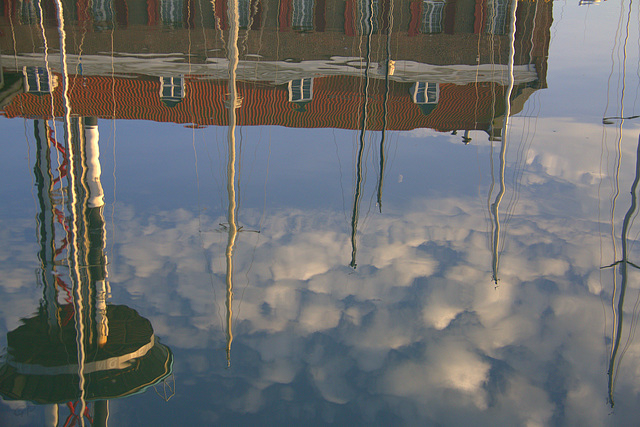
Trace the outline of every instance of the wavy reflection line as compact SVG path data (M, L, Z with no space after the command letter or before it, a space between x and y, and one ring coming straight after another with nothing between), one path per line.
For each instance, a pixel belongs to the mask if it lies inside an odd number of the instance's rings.
M53 72L51 70L51 65L49 59L49 53L48 38L46 34L44 23L44 11L42 7L42 1L36 1L39 16L38 25L41 31L43 40L45 69L47 76L47 80L49 83L50 98L51 118L53 122L53 137L56 141L58 140L57 133L57 127L55 124L55 106L53 93L55 89ZM60 159L60 151L56 149L56 158L58 165L58 169L62 168L62 163ZM17 56L16 58L16 66L17 64ZM64 198L64 193L62 191L63 196Z
M10 25L13 45L14 57L14 65L16 70L18 70L18 53L17 42L15 32L15 28L13 20L15 14L10 11L8 14L8 20Z
M499 168L499 190L491 207L491 214L493 218L493 225L492 229L493 233L492 242L492 279L497 286L499 279L498 271L499 267L500 237L500 229L499 206L506 190L505 181L506 152L508 139L509 119L511 111L511 95L514 85L514 74L513 70L515 55L515 38L516 26L517 0L512 1L510 22L508 72L509 82L505 96L505 108L503 130L503 136L501 139L501 148L499 157L500 161Z
M357 230L361 197L363 176L362 167L365 144L366 127L368 115L368 105L369 97L371 50L371 41L373 29L373 11L372 0L367 1L367 17L368 23L366 45L365 80L363 92L364 98L361 114L361 120L359 141L356 165L356 177L354 199L351 224L351 237L352 251L350 265L354 270L357 266Z
M55 203L52 197L52 193L54 186L53 176L51 172L51 147L48 140L48 122L43 120L34 120L34 130L36 146L36 155L34 173L38 194L38 212L36 219L40 249L38 256L40 263L40 278L43 289L43 297L50 337L59 334L59 324L56 286L55 263ZM45 421L50 425L57 425L59 416L58 405L47 405L45 412Z
M613 267L615 273L615 267L620 267L621 282L617 305L613 305L617 316L614 312L613 341L610 357L608 372L608 399L612 409L615 403L613 397L614 389L620 363L623 355L618 360L616 366L616 359L620 344L623 326L624 312L623 314L625 296L628 282L628 264L640 270L637 265L628 260L628 234L631 220L637 209L637 190L640 179L640 137L637 146L635 176L631 189L631 194L632 198L630 206L624 217L621 235L621 239L622 259L608 266L602 267L603 269Z
M380 213L382 213L382 193L385 168L385 139L387 127L388 111L388 103L390 84L390 76L393 71L393 62L391 58L391 36L393 29L393 12L394 2L391 0L390 3L388 15L388 25L386 37L386 56L385 79L385 88L383 98L383 122L379 152L380 161L379 166L379 177L377 189L377 201Z
M519 202L522 185L522 177L524 173L528 151L535 137L539 112L536 114L532 133L530 128L531 124L530 114L527 111L523 113L523 122L522 131L516 157L515 165L512 176L513 184L513 191L507 205L506 210L503 232L505 236L508 234L508 227L514 215L517 206ZM531 31L531 36L529 40L530 46L528 56L529 64L531 62L535 45L535 41L534 37L538 13L538 7L540 2L536 0L533 17L533 27ZM536 102L526 103L535 111ZM532 100L536 99L537 93L532 93Z
M613 321L612 326L612 344L608 372L608 400L612 409L615 404L613 395L620 363L629 345L634 326L636 302L632 319L632 323L627 341L623 350L619 357L617 355L619 349L623 327L624 313L624 301L628 280L628 265L639 268L628 260L628 231L635 213L637 204L637 187L640 180L640 137L637 148L636 175L631 189L632 199L631 205L624 218L621 239L622 259L609 266L620 267L621 279L617 305L615 299L618 292L615 273L615 269L611 304ZM618 127L618 137L616 146L618 155L616 169L616 188L619 189L619 173L621 165L622 147L622 130L624 122L624 104L626 84L626 71L627 49L632 3L630 0L625 29L624 40L622 44L622 50L623 56L621 65L622 71L622 88L620 96L620 114L621 120ZM612 234L614 229L615 200L620 191L617 191L612 204ZM617 366L616 365L616 357L618 357ZM614 252L616 246L614 241Z
M36 143L36 157L34 169L39 209L36 219L41 246L37 256L40 262L40 278L43 288L43 298L47 302L45 307L49 323L49 327L52 332L57 329L58 321L58 311L55 302L56 295L55 282L55 225L54 203L52 199L54 184L53 176L51 172L51 149L47 137L47 122L43 120L34 120L34 131Z
M111 253L114 253L114 247L116 240L115 213L115 209L117 201L117 178L116 174L117 166L116 143L116 106L117 108L116 95L115 65L114 40L114 35L112 29L110 38L111 44L111 83L112 109L111 125L112 137L112 154L113 164L112 177L113 187L111 205L111 228L112 232L111 241Z
M239 58L238 44L239 28L239 12L237 0L228 0L227 14L230 24L227 51L229 62L229 73L227 106L228 110L228 133L227 137L228 147L227 178L228 210L228 238L225 252L226 262L226 333L227 343L226 347L227 367L231 366L231 347L233 339L232 325L233 279L233 253L238 232L236 207L237 209L235 184L236 174L236 144L235 133L237 121L236 110L239 106L240 101L238 95L236 84Z
M67 153L69 165L68 175L70 195L69 206L72 219L68 241L71 243L68 258L70 273L74 287L74 303L77 353L80 400L80 414L84 414L86 406L85 397L85 386L84 371L85 355L83 343L84 339L83 298L80 284L81 278L80 269L78 239L78 221L76 185L74 151L72 142L71 109L69 94L69 79L67 63L66 42L66 34L64 26L64 13L62 0L55 0L60 40L60 53L62 76L64 107L64 118ZM84 418L81 417L81 425L84 426Z
M51 93L50 101L51 107L51 113L52 117L55 117L54 103L52 81L52 75L51 68L49 60L49 51L48 40L45 29L44 24L44 13L41 1L36 1L37 5L39 18L38 25L41 31L43 40L44 50L43 52L45 64L45 68L47 75L47 80L48 80ZM55 127L54 130L55 133Z
M614 169L613 194L611 200L611 210L610 214L611 230L611 237L613 249L613 256L614 262L617 258L617 249L615 233L615 214L617 199L620 193L620 173L622 158L622 131L624 119L619 122L617 127L616 144L616 156ZM616 295L624 293L623 282L620 283L620 290L618 290L618 285L616 272L614 268L613 273L611 301L612 323L611 337L613 341L610 356L610 365L615 359L615 355L617 352L617 346L615 342L618 326L622 324L622 314L618 309L619 305L616 304ZM626 82L626 45L628 38L628 31L631 7L631 2L630 4L626 28L625 40L622 44L623 48L622 87L620 102L620 117L624 117L624 98ZM612 409L614 405L612 388L614 387L614 380L611 364L609 370L609 394L608 399ZM614 50L618 43L618 37L621 31L623 13L624 9L622 6L615 37ZM609 104L609 85L612 77L615 64L612 50L612 64L607 89L607 109ZM626 249L622 247L623 253L623 260ZM615 261L612 265L616 265Z

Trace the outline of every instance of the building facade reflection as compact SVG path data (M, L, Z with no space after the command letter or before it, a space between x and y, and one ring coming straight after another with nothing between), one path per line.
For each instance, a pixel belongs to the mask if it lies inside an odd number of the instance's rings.
M507 5L500 1L390 1L366 3L351 0L344 3L295 1L272 3L265 1L239 3L239 37L238 90L245 103L238 110L238 125L270 125L291 127L361 129L362 105L366 103L367 129L375 131L429 128L441 131L485 131L493 138L500 138L504 118L509 54ZM79 115L113 119L155 120L204 126L228 124L224 104L228 75L225 40L230 34L225 1L202 4L192 1L173 3L151 0L110 3L102 8L111 12L92 15L86 23L80 4L64 4L68 38L66 49L70 77L68 94L73 111ZM62 115L64 107L62 88L55 86L50 95L31 92L33 75L45 67L42 48L50 53L60 48L58 38L48 35L51 29L26 22L20 25L20 2L8 1L0 21L0 28L17 40L0 39L6 75L24 74L25 93L14 98L0 111L5 117ZM530 94L545 87L551 13L551 2L520 2L516 19L512 115L519 112ZM49 60L47 76L60 79L59 61ZM107 21L115 23L108 37L95 26ZM172 28L168 32L152 31L162 21ZM41 41L48 38L46 47L32 44L29 40ZM363 92L364 79L369 78L368 93ZM45 17L51 8L41 3ZM103 46L112 46L111 54L105 52Z

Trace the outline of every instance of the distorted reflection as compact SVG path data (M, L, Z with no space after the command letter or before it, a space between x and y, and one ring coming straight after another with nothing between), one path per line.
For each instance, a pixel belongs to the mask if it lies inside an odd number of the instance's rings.
M6 159L27 157L29 175L8 163L0 220L11 249L1 248L2 335L6 348L0 371L0 416L12 425L63 425L59 411L67 413L66 424L247 425L293 424L580 425L628 424L637 418L639 343L635 343L639 269L634 249L640 149L634 99L627 88L639 84L627 61L634 5L621 5L615 33L614 54L586 30L592 57L577 73L567 46L552 60L554 43L563 47L554 2L503 0L164 0L46 1L6 0L0 19L0 126L13 144ZM36 315L29 314L38 299L28 272L35 270L41 295ZM36 215L37 245L26 238ZM35 172L35 213L28 188ZM548 75L564 82L546 91Z
M105 223L103 213L104 202L99 155L99 136L96 117L70 119L70 127L65 129L65 144L58 143L55 130L47 119L34 119L33 126L36 141L35 176L39 209L37 218L40 247L38 258L40 266L37 276L43 295L37 316L21 320L22 325L7 334L8 355L0 370L0 393L5 399L30 401L47 406L44 425L58 425L59 404L66 404L69 414L64 425L84 424L85 417L94 425L107 425L109 400L141 392L171 375L173 360L172 351L158 342L149 321L127 306L106 304L111 292L107 274ZM86 405L87 401L94 402L91 412ZM56 158L63 161L56 167L52 160ZM47 85L39 85L39 91Z

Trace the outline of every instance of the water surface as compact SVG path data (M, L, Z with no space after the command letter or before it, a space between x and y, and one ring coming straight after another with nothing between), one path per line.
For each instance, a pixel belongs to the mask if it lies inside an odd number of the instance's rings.
M456 1L164 1L4 1L0 22L0 125L2 146L0 200L0 419L3 425L361 425L621 425L635 425L640 397L640 344L635 337L640 297L637 216L640 148L638 5L632 2Z

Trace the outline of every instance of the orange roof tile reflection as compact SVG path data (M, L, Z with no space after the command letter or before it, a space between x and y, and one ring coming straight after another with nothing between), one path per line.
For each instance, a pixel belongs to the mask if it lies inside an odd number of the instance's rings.
M94 116L107 119L145 120L207 126L227 126L227 113L224 103L228 82L223 80L211 80L196 76L186 77L185 82L185 99L171 108L160 100L160 80L148 77L132 78L89 76L70 76L69 87L71 114L75 116ZM267 83L239 81L237 85L243 103L237 110L238 124L243 126L266 125L306 128L327 128L360 129L364 101L364 78L348 76L314 78L313 100L307 104L304 112L296 111L296 105L288 100L287 85L274 86ZM431 128L439 131L488 129L492 119L504 111L504 87L494 83L485 82L463 85L441 84L438 106L430 114L424 115L408 94L411 84L391 81L388 92L386 130L409 130L417 128ZM2 113L7 117L63 117L64 113L62 86L58 84L52 95L18 94ZM371 79L368 93L366 130L383 130L385 80Z

